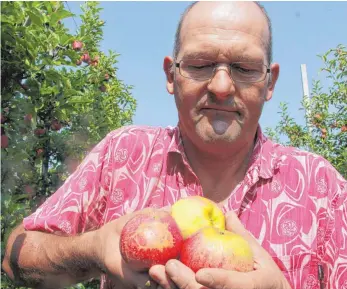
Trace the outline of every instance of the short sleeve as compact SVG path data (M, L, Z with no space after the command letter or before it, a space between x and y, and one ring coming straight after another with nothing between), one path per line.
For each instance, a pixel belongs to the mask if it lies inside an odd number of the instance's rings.
M327 192L328 199L326 212L320 216L324 216L325 230L322 232L317 232L322 245L319 251L323 257L323 266L325 267L324 280L327 289L340 288L347 288L347 182L336 170L333 166L326 161L325 166L320 170L323 170L325 178L318 180L315 184L315 188L318 193L322 193Z
M23 223L25 230L31 230L40 231L62 235L73 235L96 229L100 226L102 215L102 209L100 206L100 198L102 197L103 179L102 177L103 169L108 160L111 143L111 133L95 146L78 167L75 172L71 174L62 186L52 195L32 214L24 219Z

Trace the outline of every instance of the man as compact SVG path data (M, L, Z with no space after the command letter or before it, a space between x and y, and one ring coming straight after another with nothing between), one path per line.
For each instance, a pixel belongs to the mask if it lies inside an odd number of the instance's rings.
M179 115L179 123L177 128L127 127L112 132L96 146L66 183L14 231L9 239L3 267L13 280L42 288L59 288L102 274L102 288L117 288L124 285L131 288L160 287L164 288L197 289L204 286L214 289L226 288L261 289L290 289L347 288L347 228L346 181L323 157L272 143L262 133L258 123L265 102L271 99L279 73L279 64L271 63L271 32L269 19L259 5L251 2L200 2L188 7L179 26L173 58L167 56L164 61L168 92L174 95ZM177 260L170 260L165 266L155 265L146 273L133 271L122 261L119 251L119 234L126 221L135 213L147 207L157 208L168 207L177 200L188 195L202 195L220 204L227 216L227 227L246 237L252 246L255 256L255 267L253 272L244 273L215 269L203 269L195 274Z

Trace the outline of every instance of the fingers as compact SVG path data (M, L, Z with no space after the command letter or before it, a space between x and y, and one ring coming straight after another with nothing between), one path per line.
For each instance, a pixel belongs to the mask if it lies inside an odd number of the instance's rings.
M226 219L226 229L242 236L248 241L252 239L253 242L254 237L247 231L234 211L230 211L225 214Z
M254 285L252 281L249 277L247 277L246 273L236 272L220 269L200 269L196 274L196 281L202 285L212 289L226 288L231 289L240 289L238 288L247 289L252 289L259 288L252 285Z
M152 279L157 283L158 283L161 288L164 289L173 289L177 288L174 283L167 274L165 270L165 266L161 265L156 265L152 267L151 267L149 271L149 274Z
M163 207L158 210L166 211L170 213L171 213L171 206L169 205L164 207Z
M200 289L201 285L196 282L195 277L195 273L189 268L177 260L171 260L169 261L168 261L165 267L166 272L168 276L175 284L178 288L183 289Z
M245 228L237 216L234 211L229 211L226 215L226 229L240 235L246 240L247 240L253 252L255 262L255 266L262 267L269 264L269 263L273 263L272 257L268 253L258 242L256 238L246 229Z

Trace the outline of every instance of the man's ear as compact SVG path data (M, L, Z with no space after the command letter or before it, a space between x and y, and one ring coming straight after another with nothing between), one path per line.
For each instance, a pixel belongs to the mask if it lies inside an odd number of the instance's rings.
M174 94L174 69L175 71L174 62L172 58L173 57L167 56L164 59L163 64L163 68L166 75L166 86L167 90L170 94Z
M268 80L268 84L267 91L265 99L267 101L269 101L272 97L276 83L278 79L280 70L280 67L278 63L272 63L270 67L270 74Z

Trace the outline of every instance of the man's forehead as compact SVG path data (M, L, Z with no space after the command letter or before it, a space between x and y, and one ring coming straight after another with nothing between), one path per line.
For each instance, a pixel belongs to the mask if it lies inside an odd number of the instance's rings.
M229 30L240 31L258 38L262 43L266 44L268 42L269 34L267 25L267 21L263 13L257 5L252 2L214 2L200 2L193 6L186 16L182 24L181 37L185 35L194 34L193 30L197 31L204 30L219 29L219 36L224 30L227 31Z

